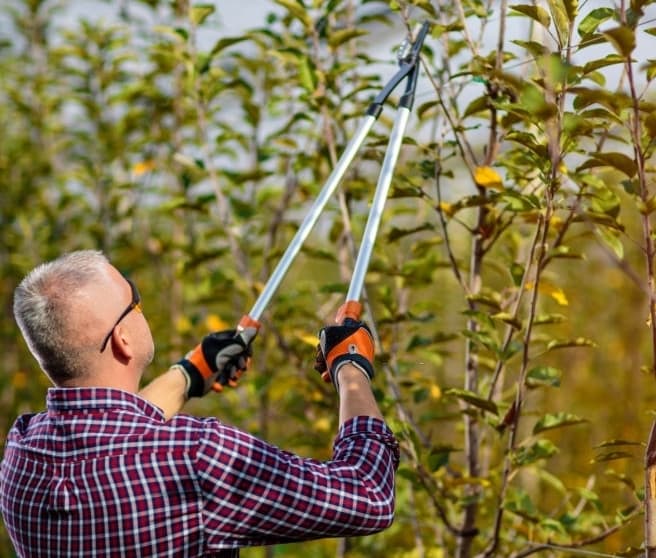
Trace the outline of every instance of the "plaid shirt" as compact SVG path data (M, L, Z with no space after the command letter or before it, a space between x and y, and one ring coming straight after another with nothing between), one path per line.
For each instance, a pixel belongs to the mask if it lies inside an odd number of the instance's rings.
M343 424L335 441L333 460L322 462L290 454L215 419L178 415L166 422L160 410L135 394L106 388L52 389L47 394L47 412L20 416L8 436L0 472L0 505L8 531L19 555L32 558L45 556L144 557L238 556L238 547L332 537L370 534L386 528L392 522L394 507L394 472L398 464L398 444L382 421L360 416Z

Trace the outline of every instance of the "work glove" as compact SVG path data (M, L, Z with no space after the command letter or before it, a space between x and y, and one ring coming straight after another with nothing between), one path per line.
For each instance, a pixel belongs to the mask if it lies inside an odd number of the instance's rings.
M361 371L370 381L374 375L373 363L374 355L374 342L369 327L362 322L347 317L341 325L327 326L320 330L315 369L322 373L322 378L328 382L332 381L336 388L339 389L338 374L341 367L349 362Z
M182 359L176 363L187 377L187 398L203 396L211 390L222 391L224 385L236 386L238 380L247 368L252 354L251 344L257 333L257 328L246 328L241 331L229 330L208 334L203 340Z

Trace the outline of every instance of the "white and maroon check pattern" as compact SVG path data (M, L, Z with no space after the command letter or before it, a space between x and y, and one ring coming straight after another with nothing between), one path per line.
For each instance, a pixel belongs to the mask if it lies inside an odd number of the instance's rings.
M160 410L135 394L105 388L51 389L47 396L47 412L20 416L9 433L0 472L0 504L5 523L18 555L32 558L57 556L132 557L237 557L239 547L306 540L324 537L364 535L389 527L394 513L394 473L399 460L398 443L383 422L370 417L358 417L343 424L335 441L333 459L325 462L303 458L280 449L213 418L197 418L181 414L166 422Z

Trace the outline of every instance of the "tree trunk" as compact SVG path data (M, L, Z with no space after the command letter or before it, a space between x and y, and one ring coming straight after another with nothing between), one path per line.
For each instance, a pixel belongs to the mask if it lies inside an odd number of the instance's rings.
M645 484L645 553L646 558L656 558L656 420L652 426L647 446L645 463L646 467Z

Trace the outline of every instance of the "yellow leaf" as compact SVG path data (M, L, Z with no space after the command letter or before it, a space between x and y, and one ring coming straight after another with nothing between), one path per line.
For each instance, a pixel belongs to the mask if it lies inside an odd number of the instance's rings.
M208 330L213 331L218 331L232 328L230 325L218 316L214 314L211 314L206 317L205 324Z
M564 225L564 222L562 218L556 215L552 215L551 219L550 220L550 225L556 229L557 230L561 230Z
M554 299L557 303L563 306L568 306L568 300L564 292L561 288L547 282L541 281L538 289L540 293L547 295ZM527 282L526 286L526 290L530 290L534 288L534 282Z
M140 176L148 172L153 170L155 167L155 161L151 159L134 164L132 171L135 176Z
M474 180L477 185L483 188L491 188L502 189L503 187L501 176L492 168L487 166L476 167L474 174Z
M317 334L313 334L303 331L297 330L294 335L301 341L313 347L316 347L318 342Z
M317 431L324 432L325 432L329 431L331 427L330 422L328 418L323 417L319 419L315 422L314 427Z
M182 316L177 319L175 327L177 332L181 333L185 333L190 331L192 327L190 320L186 316Z
M443 201L439 203L439 210L443 212L447 217L452 217L455 213L454 209L453 204L446 202Z
M563 290L561 288L551 285L545 284L542 285L540 290L546 294L550 296L559 304L563 306L568 306L568 300Z
M440 399L442 394L441 388L436 384L432 384L430 388L430 395L431 399L436 400Z

